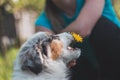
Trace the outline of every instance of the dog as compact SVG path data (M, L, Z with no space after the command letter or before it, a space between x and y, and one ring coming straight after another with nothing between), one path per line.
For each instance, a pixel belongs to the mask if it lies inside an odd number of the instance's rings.
M70 71L68 67L67 66L68 63L73 60L79 58L81 54L81 50L78 48L74 48L70 47L70 45L74 40L73 36L69 33L68 32L64 32L59 34L54 35L47 32L40 32L36 33L22 45L20 49L18 54L14 63L13 75L12 80L69 80L70 76Z

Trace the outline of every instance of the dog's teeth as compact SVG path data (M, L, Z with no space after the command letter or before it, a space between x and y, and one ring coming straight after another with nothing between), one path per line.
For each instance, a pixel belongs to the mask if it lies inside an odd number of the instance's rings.
M69 46L68 49L70 50L74 49L73 48Z

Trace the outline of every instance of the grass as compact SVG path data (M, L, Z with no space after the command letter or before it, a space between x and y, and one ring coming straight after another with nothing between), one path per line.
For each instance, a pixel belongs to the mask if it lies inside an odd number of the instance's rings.
M0 56L0 80L12 80L12 75L13 67L13 63L16 57L16 55L18 51L18 49L14 48L10 49L7 53L7 55L3 58L4 57Z

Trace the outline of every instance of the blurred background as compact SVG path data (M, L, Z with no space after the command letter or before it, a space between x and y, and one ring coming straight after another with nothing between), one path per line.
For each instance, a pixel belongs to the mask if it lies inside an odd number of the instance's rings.
M45 0L0 0L0 80L11 80L13 67L13 63L20 46L21 46L23 42L27 39L35 32L35 28L34 23L37 17L40 13L41 11L44 7ZM113 2L114 7L117 14L120 20L120 0L112 0Z

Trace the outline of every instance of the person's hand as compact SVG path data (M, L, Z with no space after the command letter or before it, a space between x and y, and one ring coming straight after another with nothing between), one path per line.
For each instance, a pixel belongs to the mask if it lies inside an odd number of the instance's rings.
M73 61L70 61L67 65L68 68L70 68L76 65L76 60L71 60Z

